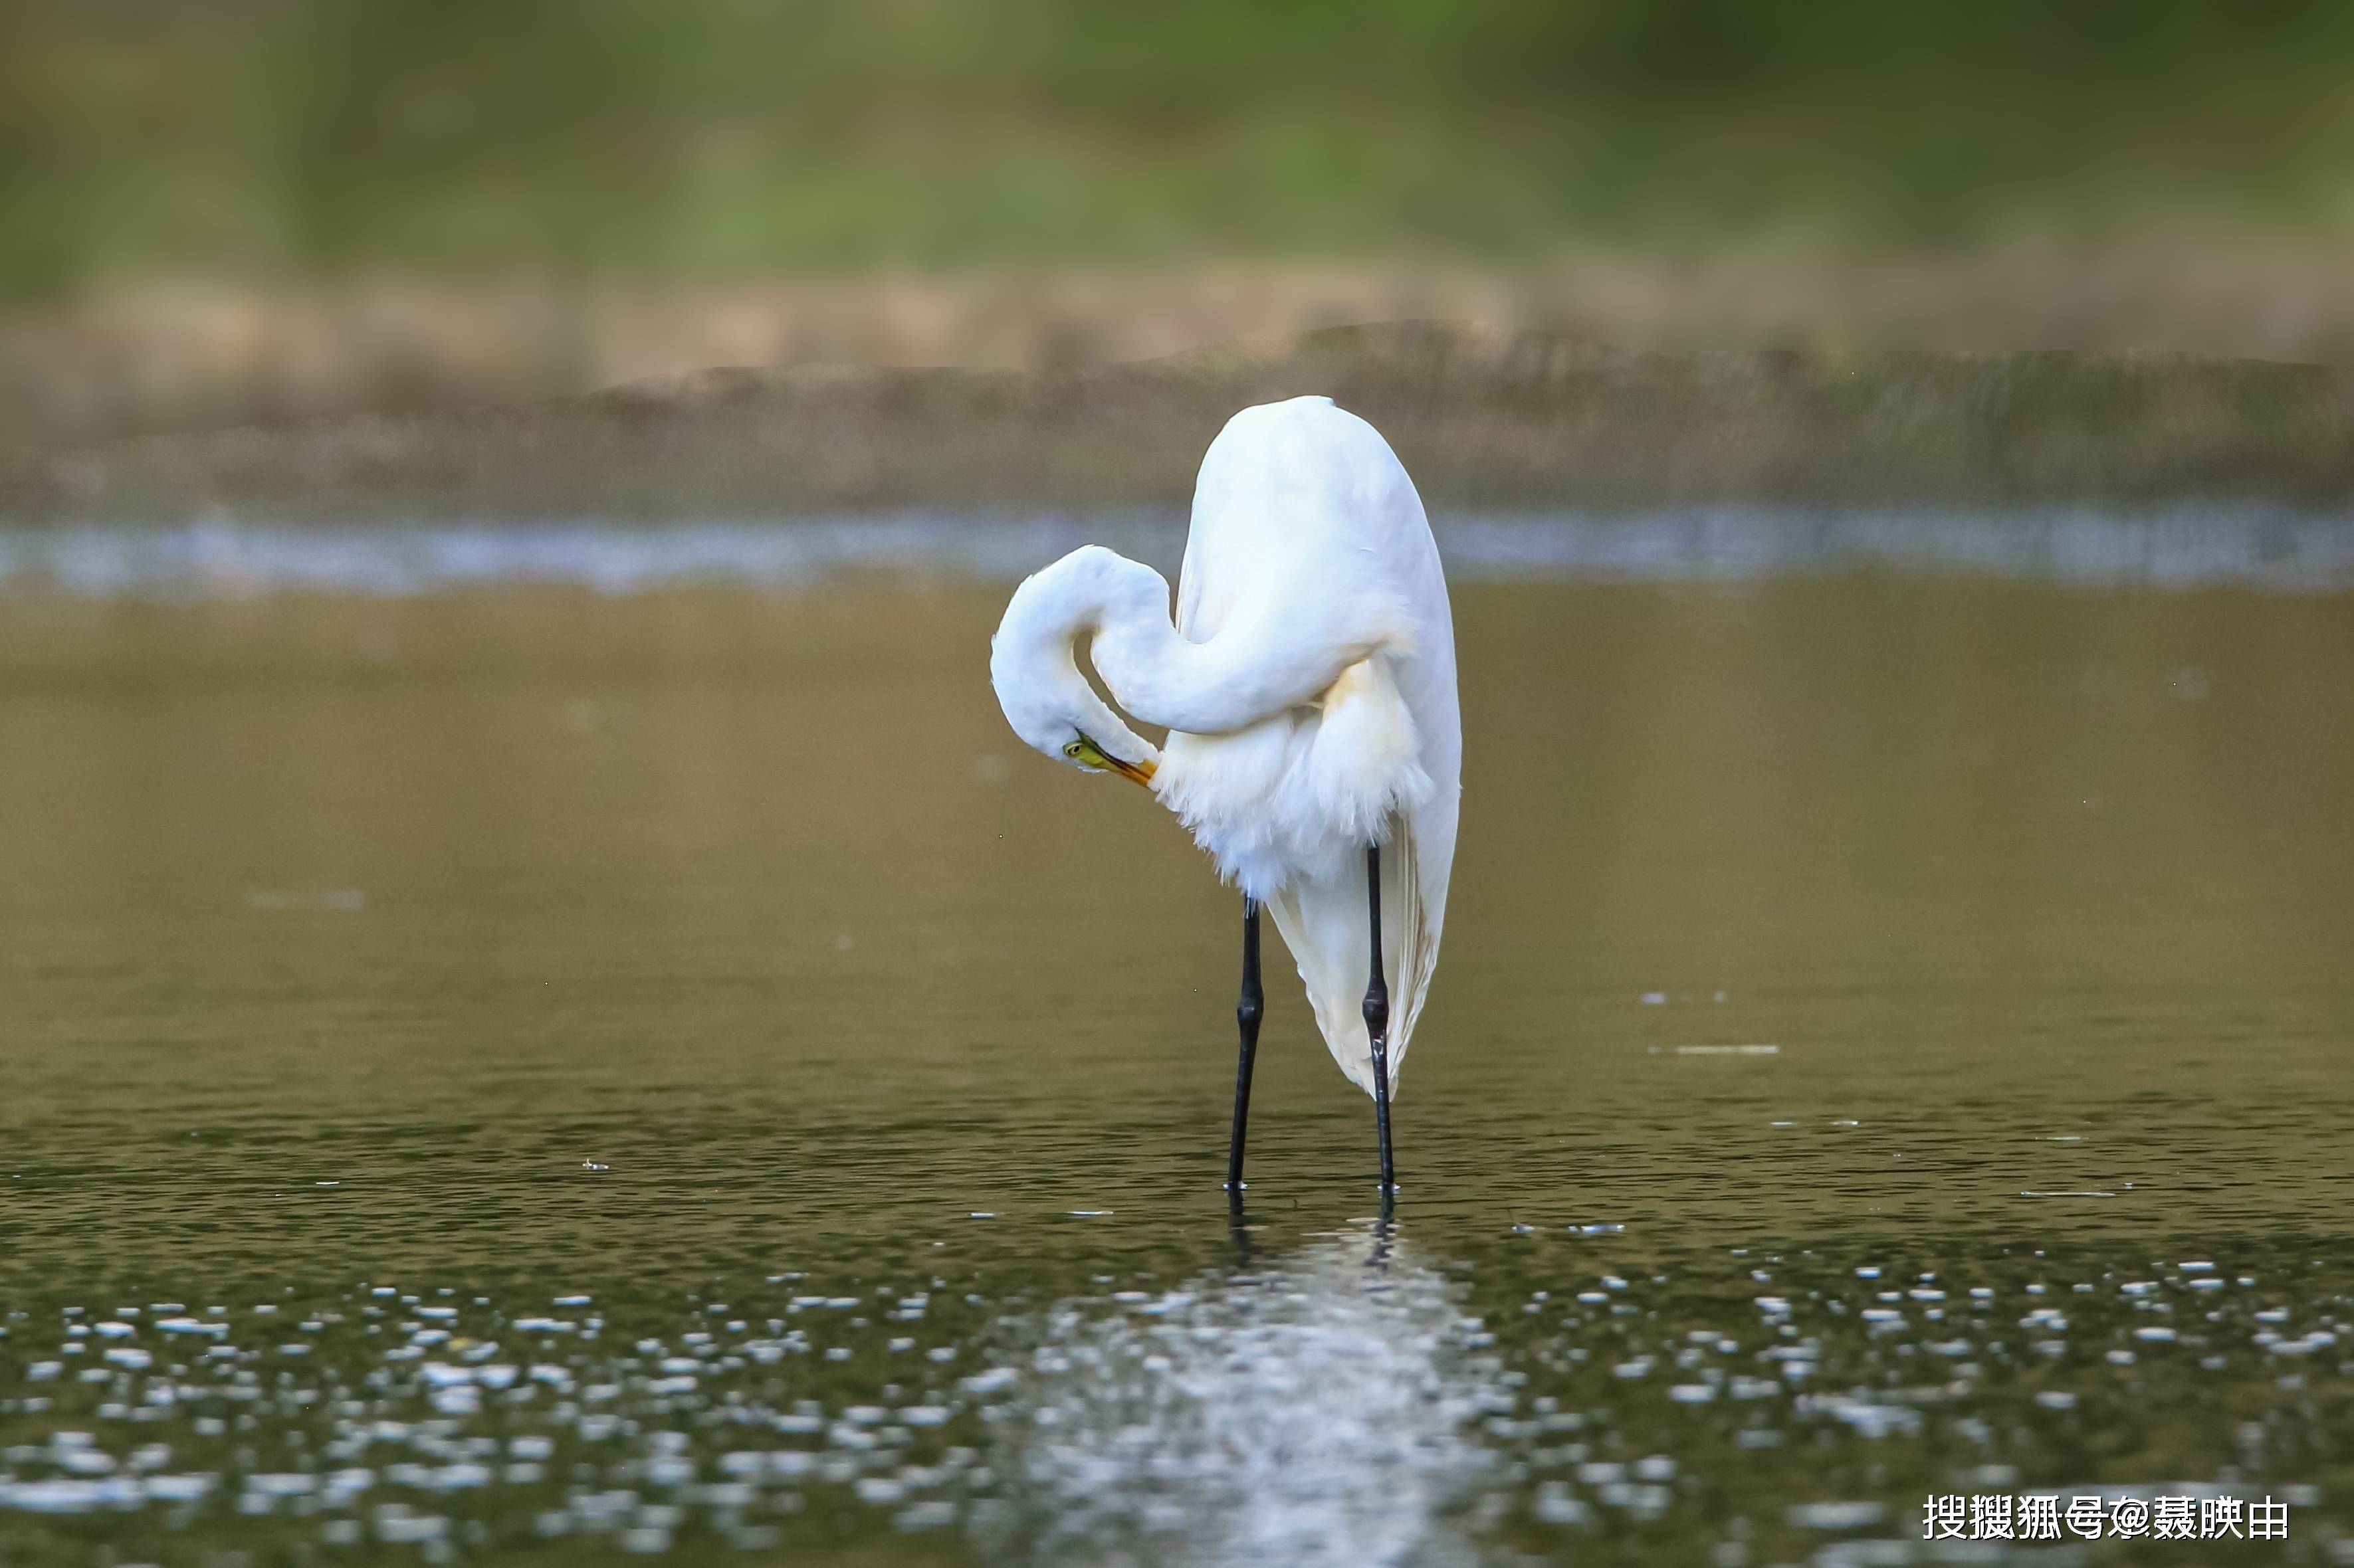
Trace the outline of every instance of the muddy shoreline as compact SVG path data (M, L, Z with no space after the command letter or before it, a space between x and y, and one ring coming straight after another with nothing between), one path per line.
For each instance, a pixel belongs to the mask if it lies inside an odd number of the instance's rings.
M2329 507L2354 496L2354 371L2330 366L2181 355L1638 351L1598 347L1550 334L1410 323L1310 332L1279 353L1219 348L1142 362L1021 371L809 366L715 370L644 380L581 397L0 450L0 517L14 523L177 522L205 514L284 521L776 516L909 508L1182 505L1204 446L1235 407L1310 391L1330 394L1386 431L1434 505L1621 511L1734 501L1808 505L2157 505L2211 500Z

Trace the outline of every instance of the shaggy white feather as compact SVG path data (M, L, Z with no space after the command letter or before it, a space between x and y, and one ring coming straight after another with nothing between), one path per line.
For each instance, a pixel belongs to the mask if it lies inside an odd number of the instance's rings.
M1214 861L1223 877L1262 903L1296 880L1329 880L1362 858L1365 846L1388 841L1392 821L1424 805L1435 786L1421 766L1416 723L1388 673L1385 654L1352 665L1320 700L1222 736L1171 733L1154 784L1155 791Z

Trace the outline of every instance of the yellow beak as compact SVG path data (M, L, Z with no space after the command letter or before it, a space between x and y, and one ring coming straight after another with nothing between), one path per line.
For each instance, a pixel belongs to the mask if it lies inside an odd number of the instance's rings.
M1132 782L1150 789L1157 767L1152 763L1132 764L1107 756L1104 760L1111 770Z

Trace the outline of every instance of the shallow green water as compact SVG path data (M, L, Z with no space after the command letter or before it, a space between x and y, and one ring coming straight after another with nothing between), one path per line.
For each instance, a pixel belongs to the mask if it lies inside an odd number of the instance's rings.
M2354 617L2344 599L1851 579L1707 588L1473 588L1458 595L1469 762L1447 958L1398 1103L1402 1202L1375 1219L1370 1107L1331 1067L1280 961L1259 1073L1249 1204L1238 1222L1218 1190L1231 1078L1234 902L1148 801L1023 754L997 718L982 665L999 588L268 599L170 606L9 599L0 636L0 1563L567 1562L638 1552L743 1562L1235 1563L2105 1561L2345 1562L2354 1548ZM1925 1498L2048 1492L2285 1501L2287 1542L1921 1543Z

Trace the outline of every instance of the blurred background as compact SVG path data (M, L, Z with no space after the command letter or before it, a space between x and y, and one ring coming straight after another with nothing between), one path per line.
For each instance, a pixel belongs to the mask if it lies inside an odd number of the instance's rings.
M0 0L0 1563L578 1563L608 1542L690 1563L1906 1564L1925 1497L2025 1490L2284 1500L2293 1537L2201 1561L2354 1565L2354 5L2302 0ZM1087 540L1173 569L1202 450L1237 407L1315 391L1373 420L1429 503L1461 647L1466 804L1441 969L1399 1113L1399 1224L1370 1224L1372 1132L1271 944L1247 1216L1218 1191L1232 1103L1235 897L1161 812L1023 748L990 694L985 651L1014 579Z
M2354 14L2328 0L1985 0L1972 5L1852 0L1384 0L1148 6L1057 0L672 0L10 1L0 6L0 430L16 445L560 394L711 366L833 362L1006 367L1135 359L1220 342L1275 355L1306 329L1430 317L1632 347L2156 350L2310 361L2354 353Z

